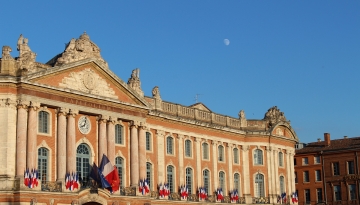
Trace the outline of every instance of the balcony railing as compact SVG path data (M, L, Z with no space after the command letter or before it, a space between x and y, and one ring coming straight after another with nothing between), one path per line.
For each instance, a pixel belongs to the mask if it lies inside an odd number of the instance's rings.
M253 197L252 199L252 203L255 204L269 204L270 202L270 197Z

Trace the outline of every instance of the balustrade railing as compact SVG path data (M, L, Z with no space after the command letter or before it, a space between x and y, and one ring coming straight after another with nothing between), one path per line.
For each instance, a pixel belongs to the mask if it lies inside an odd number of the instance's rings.
M252 199L252 203L255 204L269 204L270 202L270 197L253 197Z

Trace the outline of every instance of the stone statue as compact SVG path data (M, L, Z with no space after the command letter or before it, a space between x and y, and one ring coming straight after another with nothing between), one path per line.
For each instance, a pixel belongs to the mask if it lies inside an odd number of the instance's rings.
M152 94L154 98L160 98L160 92L158 86L155 86L152 90Z
M12 50L10 46L3 46L2 49L2 59L5 60L13 59L10 54L11 51L12 53Z
M144 96L144 94L141 88L141 84L139 76L139 68L137 68L133 70L130 78L129 79L127 84L133 89L141 96Z
M265 115L264 120L268 121L269 125L270 127L278 122L282 121L286 121L286 119L284 113L280 111L277 107L278 106L273 106L267 111Z
M19 52L19 58L17 59L18 63L20 69L31 70L34 68L36 53L32 52L29 46L28 45L28 39L23 37L23 35L21 34L18 40L17 45L17 49Z
M239 119L246 119L245 113L244 110L240 110L239 115L238 113Z

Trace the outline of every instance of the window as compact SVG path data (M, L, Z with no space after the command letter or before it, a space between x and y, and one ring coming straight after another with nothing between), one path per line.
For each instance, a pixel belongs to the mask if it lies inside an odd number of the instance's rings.
M320 156L315 156L314 159L314 164L320 164Z
M186 140L185 143L185 156L187 157L191 157L192 156L191 153L191 141L190 140Z
M264 190L264 176L261 174L256 174L255 181L255 191L256 197L265 197Z
M192 192L192 184L193 178L192 169L190 168L186 168L186 185L188 189L188 193L191 194Z
M321 181L321 170L315 170L315 181Z
M207 143L203 143L202 145L203 155L203 159L209 160L207 159L209 159L209 155L208 144Z
M224 193L226 193L225 186L225 173L221 171L219 173L219 185L221 189L222 189Z
M150 188L151 191L152 189L151 190L152 185L151 187L152 183L152 164L148 162L146 164L146 178L149 184L148 184Z
M279 183L280 181L280 193L285 193L285 183L284 176L280 176Z
M146 149L147 151L151 151L151 146L152 148L151 143L151 133L150 132L146 132Z
M305 182L309 182L310 181L309 178L309 171L305 171L303 172L304 176L303 181Z
M240 175L237 173L235 173L234 176L234 189L238 190L238 193L240 193Z
M234 162L235 164L239 164L239 152L237 148L234 148L233 151Z
M284 166L283 161L283 153L281 152L280 151L278 156L279 158L279 166L282 166L280 167ZM282 191L281 193L283 193Z
M38 132L41 133L49 133L49 113L45 111L40 111L38 114Z
M173 154L173 138L169 136L168 136L166 140L167 142L167 154Z
M334 197L335 201L341 201L341 187L339 185L335 185L337 186L334 186Z
M304 165L308 165L308 159L309 158L305 157L303 158L302 159L302 164Z
M298 182L297 172L294 173L295 179L295 183L299 183Z
M39 179L43 181L43 182L48 181L49 181L48 174L48 151L47 149L42 147L38 149L38 167Z
M115 166L117 167L119 179L120 179L120 185L118 186L123 187L124 187L124 176L123 178L124 171L123 173L124 162L123 158L119 157L116 157L115 160Z
M355 174L354 169L354 161L349 161L347 162L348 174Z
M224 159L224 148L221 144L218 148L218 161L222 161L223 163Z
M296 166L297 165L296 158L294 158L294 166Z
M76 160L76 171L79 177L80 180L81 176L83 181L86 185L87 180L88 181L90 169L90 163L89 165L90 159L90 150L87 144L83 143L77 147Z
M170 165L167 168L167 180L169 187L170 193L173 193L174 191L174 167Z
M254 164L257 165L261 165L263 164L263 160L262 151L263 150L257 149L255 150L254 151Z
M356 185L354 184L349 184L351 185L347 185L349 186L349 190L350 200L356 200Z
M123 137L123 126L122 126L118 124L116 124L115 127L115 143L118 144L124 144Z
M304 190L305 198L305 204L310 204L310 189L306 189Z
M209 170L205 169L203 172L203 180L204 186L206 193L209 193L209 188L210 184L209 177Z
M333 175L340 175L339 164L339 162L334 162L333 165Z
M322 188L318 188L316 189L317 197L317 202L320 203L323 201L322 194Z

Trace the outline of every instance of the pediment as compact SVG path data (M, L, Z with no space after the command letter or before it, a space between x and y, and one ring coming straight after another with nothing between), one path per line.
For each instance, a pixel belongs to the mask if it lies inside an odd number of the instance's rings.
M69 92L81 93L82 95L97 96L107 99L148 107L148 104L144 98L138 94L116 75L100 62L95 59L87 59L60 66L53 67L41 72L31 74L27 77L29 81L35 83L45 85Z
M211 110L202 103L197 103L195 104L194 104L190 106L189 107L198 109L204 111L211 112Z

